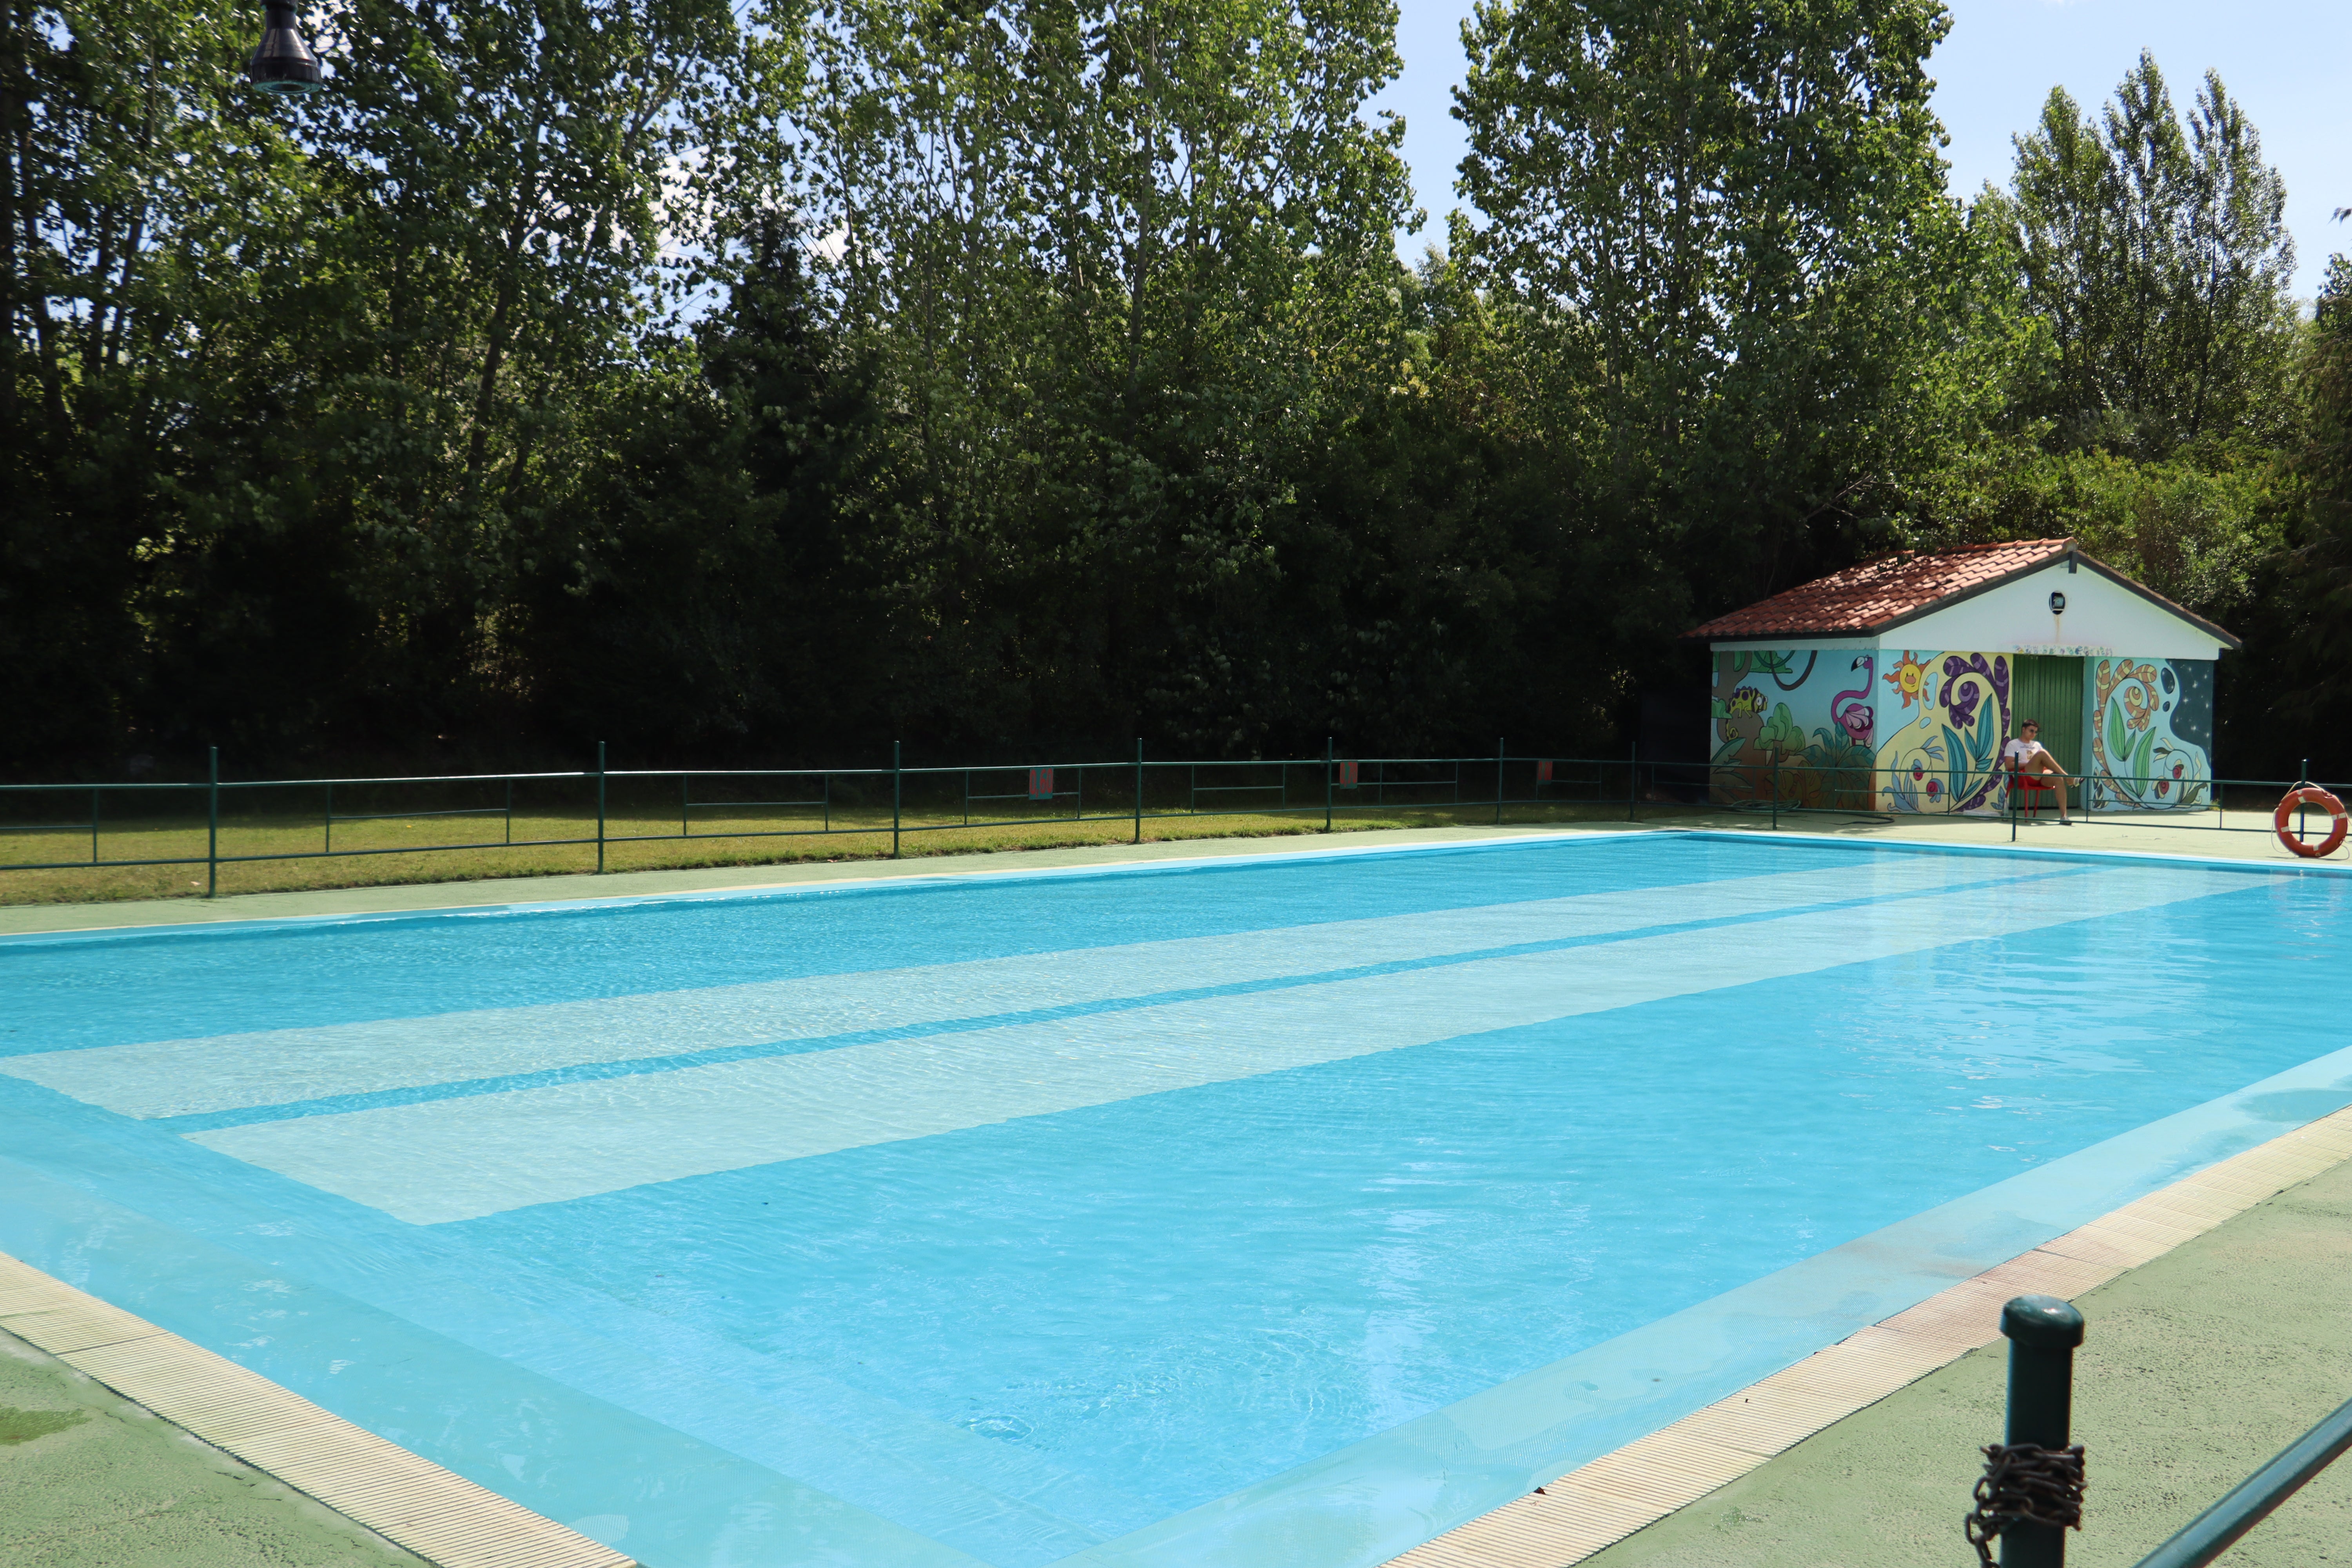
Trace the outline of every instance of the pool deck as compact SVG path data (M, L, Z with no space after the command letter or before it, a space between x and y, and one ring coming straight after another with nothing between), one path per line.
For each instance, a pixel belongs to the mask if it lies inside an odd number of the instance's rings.
M178 1426L5 1331L0 1331L0 1563L41 1568L423 1568L419 1559L262 1473L197 1440Z
M2352 1305L2340 1289L2352 1259L2352 1110L2346 1110L2213 1164L1933 1297L1395 1559L1391 1568L1633 1568L1636 1564L1695 1568L1927 1568L1958 1560L1958 1524L1980 1467L1979 1447L2001 1436L2006 1355L1996 1328L2003 1302L2023 1293L2080 1300L2090 1326L2078 1363L2075 1437L2095 1451L2092 1495L2111 1522L2074 1557L2079 1565L2131 1564L2337 1405L2352 1384ZM2352 1562L2352 1470L2319 1489L2299 1514ZM2320 1563L2305 1539L2276 1565Z
M1782 816L1779 827L1756 812L1677 812L1630 823L1517 824L1371 830L1279 837L1194 838L1148 843L916 858L570 875L109 902L0 905L0 935L478 908L597 898L641 898L919 878L955 877L1246 857L1268 858L1429 845L1605 833L1674 831L1728 832L2005 850L2012 848L2010 826L2001 820L1906 818L1892 822L1832 814ZM2298 861L2269 833L2158 825L2145 818L2108 819L2061 826L2050 820L2018 826L2014 847L2024 852L2101 853L2282 866L2352 866L2352 849L2323 862ZM2230 820L2250 823L2252 814L2237 813Z
M1984 1345L2001 1299L2028 1289L2080 1298L2092 1324L2078 1385L2078 1434L2093 1445L2092 1532L2074 1549L2083 1568L2124 1568L2352 1392L2352 1112L2341 1113L2234 1157L1932 1300L1399 1560L1403 1568L1918 1568L1967 1561L1958 1530L1980 1443L1998 1437L2002 1361ZM0 1424L0 1563L402 1564L421 1560L219 1451L238 1452L447 1564L469 1555L403 1529L423 1493L386 1507L402 1485L455 1497L470 1485L353 1427L341 1476L301 1474L304 1443L285 1441L325 1416L292 1394L136 1320L16 1265L0 1290L0 1423L29 1417L27 1438ZM572 876L163 900L0 908L0 935L341 916L1248 857L1265 858L1629 830L1773 831L1754 815L1725 813L1635 824L1424 828L1301 838L1207 840L875 861ZM2300 865L2269 836L2106 822L2021 828L2023 849ZM2232 1553L2243 1568L2352 1561L2352 1461L2347 1461ZM2007 824L1912 820L1893 825L1827 816L1782 821L1780 835L2006 849ZM46 1357L19 1302L67 1322L112 1312L121 1338ZM546 1548L500 1561L585 1561L599 1549L554 1525ZM214 1391L176 1408L192 1372ZM106 1353L153 1336L146 1353ZM194 1441L155 1409L218 1446Z
M2067 1546L2074 1568L2128 1568L2352 1394L2352 1306L2343 1284L2352 1274L2352 1162L2263 1201L2221 1226L2076 1299L2086 1318L2086 1342L2077 1355L2073 1435L2086 1447L2085 1525ZM2007 1348L2000 1343L1975 1351L1583 1563L1585 1568L1958 1568L1972 1560L1958 1526L1981 1463L1977 1447L2000 1437ZM2339 1460L2225 1553L2221 1568L2323 1568L2352 1563L2352 1458Z
M184 1447L180 1478L194 1483L207 1447L312 1499L308 1515L226 1504L230 1516L258 1513L264 1533L309 1534L308 1546L380 1544L386 1557L425 1561L447 1568L633 1568L632 1560L326 1411L257 1373L0 1253L0 1334L16 1362L37 1368L51 1361L131 1402L134 1411L169 1422L200 1441ZM54 1493L35 1484L26 1510L8 1510L41 1552L25 1561L66 1562L70 1520L58 1519ZM51 1394L74 1392L73 1380L54 1372L47 1380ZM0 1500L7 1496L13 1460L0 1460ZM0 1525L0 1561L13 1549L13 1528ZM131 1555L119 1551L96 1561L122 1562ZM55 1426L53 1418L29 1424L28 1432ZM169 1512L177 1500L165 1497L158 1512ZM227 1465L208 1465L217 1474L234 1473ZM14 1382L44 1382L20 1372Z

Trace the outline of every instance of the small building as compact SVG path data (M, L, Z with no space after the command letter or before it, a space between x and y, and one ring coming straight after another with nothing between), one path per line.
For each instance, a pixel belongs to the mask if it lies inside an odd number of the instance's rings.
M1801 585L1693 629L1711 647L1710 795L1722 803L1765 799L1775 788L1781 804L1901 813L1999 811L2005 804L1999 782L2002 744L2029 718L2095 810L2201 809L2210 805L2216 661L2241 639L2083 552L2072 538L1892 554Z

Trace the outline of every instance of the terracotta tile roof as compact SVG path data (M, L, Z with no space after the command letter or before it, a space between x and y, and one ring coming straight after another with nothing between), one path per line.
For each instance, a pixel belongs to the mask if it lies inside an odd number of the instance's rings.
M1978 591L2063 556L2075 542L2062 538L2000 542L1937 552L1905 552L1875 559L1796 587L1702 625L1686 636L1715 640L1801 635L1865 635L1944 600Z

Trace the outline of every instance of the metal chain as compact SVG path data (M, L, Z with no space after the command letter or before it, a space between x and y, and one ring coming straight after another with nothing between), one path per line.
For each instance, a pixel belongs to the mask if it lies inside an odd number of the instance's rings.
M1986 1470L1974 1488L1975 1510L1964 1519L1964 1535L1977 1552L1982 1568L1994 1568L1991 1542L2013 1523L2025 1522L2053 1528L2080 1530L2084 1480L2084 1449L2080 1444L2056 1451L2032 1445L1994 1445L1985 1446Z

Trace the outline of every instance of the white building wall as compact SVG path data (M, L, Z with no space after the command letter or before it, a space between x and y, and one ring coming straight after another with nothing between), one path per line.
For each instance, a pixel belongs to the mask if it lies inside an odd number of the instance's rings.
M2217 659L2225 646L2203 628L2095 572L2084 569L2069 574L2062 561L2019 579L1951 605L1885 634L1882 645L2009 652L2099 655L2205 660ZM2048 605L2052 592L2063 593L2068 606L2063 616L2053 616Z

